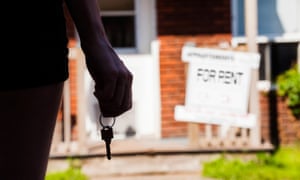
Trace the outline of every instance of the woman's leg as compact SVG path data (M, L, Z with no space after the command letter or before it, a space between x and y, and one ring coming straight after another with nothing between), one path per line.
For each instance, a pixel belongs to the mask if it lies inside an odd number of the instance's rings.
M1 145L0 150L0 179L7 180L44 180L45 172L46 172L50 148L54 129L58 111L60 105L63 87L63 83L29 89L6 92L0 92L0 141Z

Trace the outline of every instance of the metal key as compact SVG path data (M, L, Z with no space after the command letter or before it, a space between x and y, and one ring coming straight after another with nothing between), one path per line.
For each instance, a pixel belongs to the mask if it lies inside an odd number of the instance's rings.
M112 127L108 126L104 126L101 131L101 136L103 141L104 139L106 147L106 152L108 160L112 159L111 158L111 152L110 148L111 140L113 137L113 131Z

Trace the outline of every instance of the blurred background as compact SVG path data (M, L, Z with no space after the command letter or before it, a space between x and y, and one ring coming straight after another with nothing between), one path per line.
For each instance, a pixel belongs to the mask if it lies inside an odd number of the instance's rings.
M133 109L116 118L114 129L115 137L112 144L112 150L114 155L134 155L152 153L197 153L201 155L205 152L239 151L243 150L254 151L272 151L282 145L294 144L300 140L300 127L299 114L293 112L287 102L286 97L278 96L278 76L299 64L300 44L300 0L184 0L99 0L99 7L108 38L121 58L134 75L133 90ZM204 48L234 52L250 52L259 54L259 66L250 72L251 81L246 114L255 115L256 127L242 127L211 123L180 121L175 118L175 106L186 104L187 86L189 63L182 59L182 47ZM93 82L85 66L84 57L81 51L76 29L66 9L67 16L70 53L70 78L65 84L64 98L58 118L52 146L51 158L65 158L71 156L85 157L105 155L105 149L99 135L98 122L100 113L97 102L93 94ZM296 90L295 95L296 108L300 109L300 92ZM298 72L296 83L300 88Z

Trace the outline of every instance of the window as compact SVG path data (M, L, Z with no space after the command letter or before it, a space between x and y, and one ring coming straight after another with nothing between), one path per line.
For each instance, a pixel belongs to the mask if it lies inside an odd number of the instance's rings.
M273 82L280 73L291 67L291 65L297 62L297 47L299 46L300 38L300 23L299 19L300 15L300 0L257 0L258 12L257 18L258 22L258 36L257 40L259 52L261 56L259 75L259 80L267 80ZM232 6L232 26L233 44L246 44L245 33L245 28L244 15L245 11L244 4L244 0L231 0Z
M300 20L299 22L300 12L299 10L300 6L300 0L257 0L258 16L257 14L258 22L258 34L264 36L271 38L285 34L294 35L300 33ZM245 14L244 5L244 0L232 0L232 5L233 25L232 23L233 36L245 36L244 21L244 12Z
M275 82L276 77L281 73L286 70L290 68L296 63L297 63L297 51L298 43L292 42L279 42L275 43L260 43L258 44L259 52L261 55L260 67L259 72L259 80L269 80L273 82Z
M135 48L136 44L135 37L136 32L135 31L135 11L134 0L99 0L99 2L102 18L103 24L109 40L114 48Z
M286 70L292 67L292 65L296 64L297 62L297 51L298 43L272 43L271 45L270 43L271 49L271 57L272 61L271 66L272 71L271 72L271 76L273 80L281 73Z

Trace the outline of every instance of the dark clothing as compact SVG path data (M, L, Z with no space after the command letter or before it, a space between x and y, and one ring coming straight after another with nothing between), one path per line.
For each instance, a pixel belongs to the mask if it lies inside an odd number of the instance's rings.
M67 38L63 4L62 0L32 0L30 1L14 1L6 2L11 6L1 6L4 7L12 7L12 13L6 18L4 14L1 18L1 33L0 38L2 46L0 50L1 54L0 63L0 91L34 87L61 82L68 78L68 50L67 46L68 42Z

